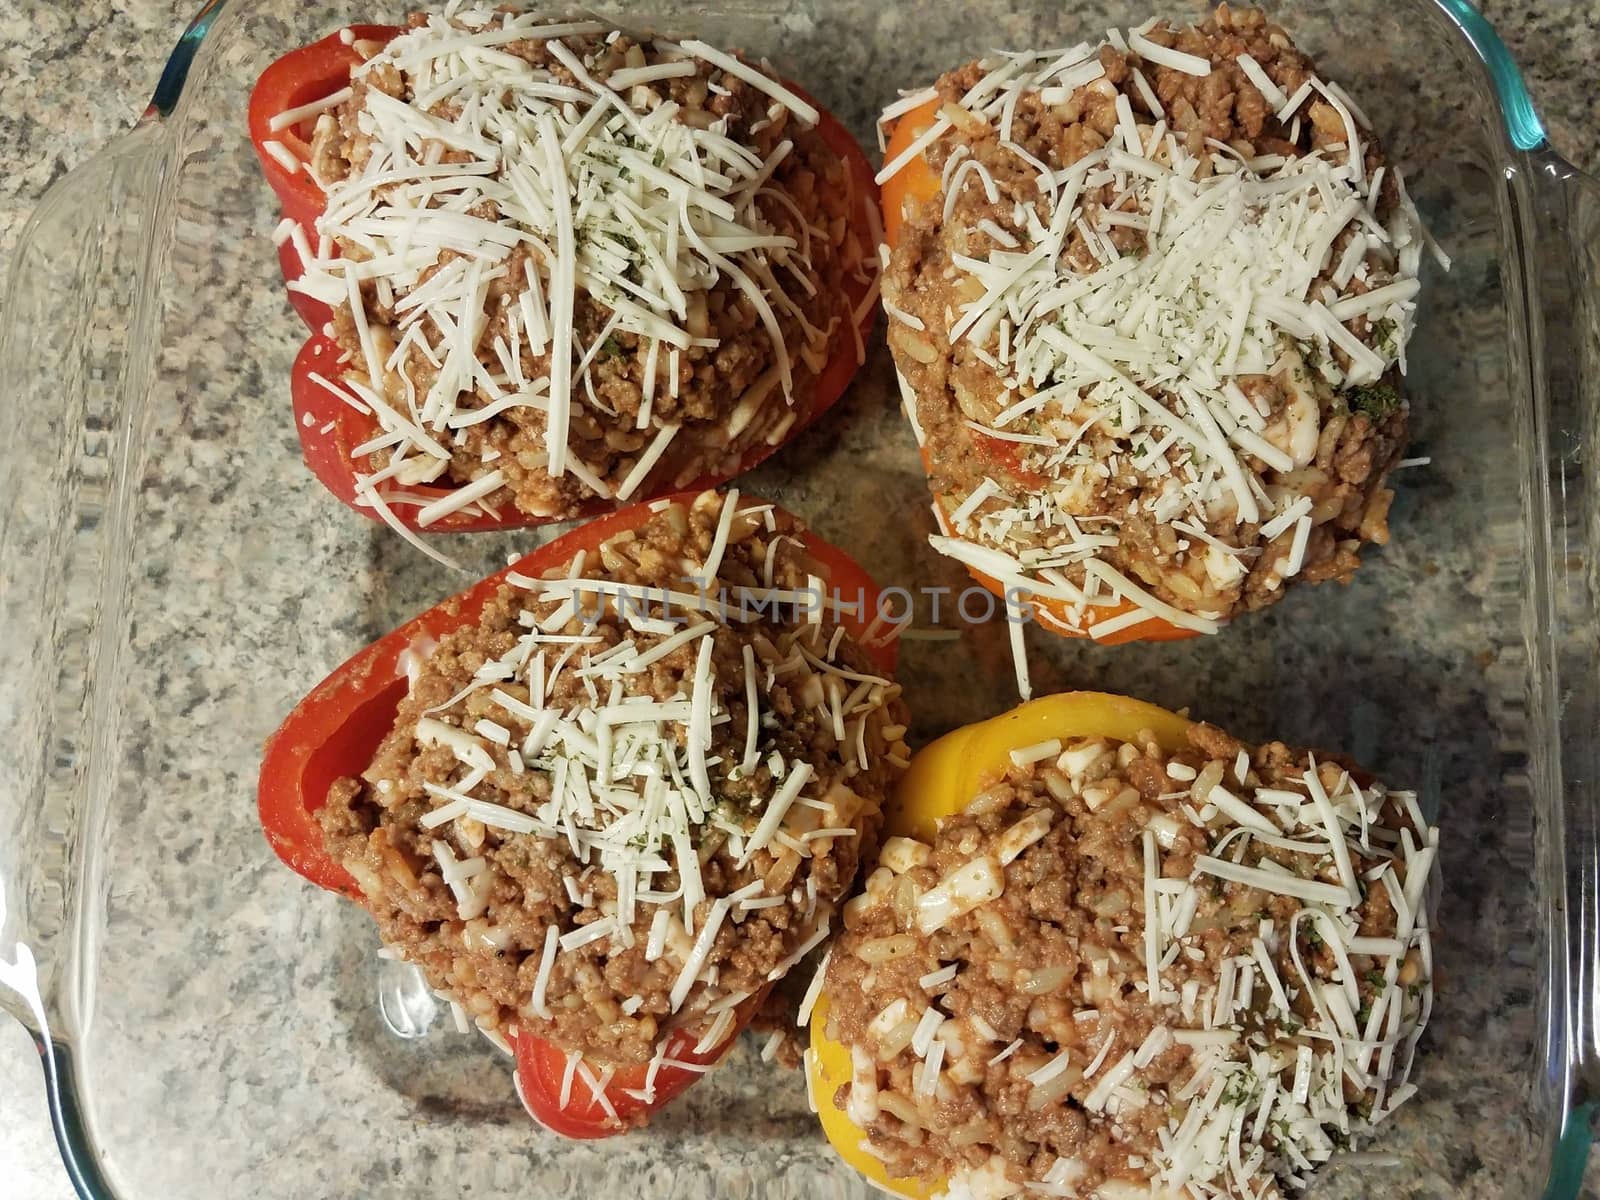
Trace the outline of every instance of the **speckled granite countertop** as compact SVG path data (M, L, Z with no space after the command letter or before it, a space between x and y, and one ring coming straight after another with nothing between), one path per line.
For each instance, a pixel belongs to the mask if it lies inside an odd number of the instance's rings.
M51 182L127 128L148 97L172 42L196 0L120 0L112 6L60 5L39 0L0 0L0 78L5 80L6 103L0 110L0 266L6 262L32 206ZM1546 4L1495 1L1484 6L1521 62L1556 146L1585 169L1600 170L1600 94L1592 84L1600 62L1600 12L1587 0L1562 0ZM25 1200L70 1200L73 1193L58 1159L46 1116L36 1057L20 1028L0 1019L0 1195ZM1588 1195L1600 1197L1600 1166L1591 1167Z

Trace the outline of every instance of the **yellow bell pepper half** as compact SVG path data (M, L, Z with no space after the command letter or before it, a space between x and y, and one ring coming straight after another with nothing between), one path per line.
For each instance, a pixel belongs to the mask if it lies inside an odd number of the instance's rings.
M1002 779L1011 764L1010 751L1055 739L1099 737L1126 743L1147 729L1168 753L1184 748L1190 721L1157 706L1107 693L1068 692L1035 699L999 716L955 730L925 747L914 757L887 806L884 835L909 837L932 843L939 820L962 811L978 793ZM815 1004L810 1023L810 1084L824 1132L841 1157L878 1187L913 1200L927 1200L944 1192L946 1180L891 1179L883 1163L863 1149L867 1136L834 1101L838 1090L852 1079L850 1047L826 1037L829 1003L825 992Z

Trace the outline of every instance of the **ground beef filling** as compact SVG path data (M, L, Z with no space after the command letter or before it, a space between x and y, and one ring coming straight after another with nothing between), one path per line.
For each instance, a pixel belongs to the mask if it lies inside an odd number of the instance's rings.
M860 855L874 853L883 795L905 759L905 712L898 689L832 621L730 620L684 642L685 613L653 605L643 621L681 621L654 633L591 596L564 620L561 600L526 580L503 588L477 623L446 636L426 656L388 734L361 776L338 780L318 815L329 851L354 877L386 943L487 1030L522 1029L587 1057L597 1068L647 1062L674 1031L696 1036L729 1031L733 1008L749 1009L826 927L831 907L851 889ZM710 554L725 499L709 492L692 506L672 505L592 554L553 572L644 588L676 588ZM756 506L735 510L717 578L725 588L802 588L827 571L806 554L793 521ZM709 796L702 802L684 778L689 720L652 725L617 721L629 702L695 703L698 659L709 637ZM810 774L771 840L755 848L760 822L787 777ZM665 827L622 825L656 803L706 808ZM758 728L753 769L740 769L747 755L747 648L754 662ZM592 765L602 716L609 724L611 779L602 786ZM673 991L709 923L718 928L678 1004ZM686 906L680 854L693 855L701 900ZM566 940L604 920L612 932L584 944L548 943L550 929ZM490 806L440 820L462 794ZM608 674L604 668L634 657L655 659L636 670ZM559 808L554 788L571 798L580 773L588 794ZM563 714L541 748L537 743L549 712ZM542 830L514 833L505 826L531 820ZM676 635L680 644L663 655L650 655ZM577 813L571 836L560 811ZM557 945L541 985L541 965Z
M1345 157L1346 125L1330 100L1314 90L1285 121L1237 61L1250 55L1284 96L1294 96L1314 76L1314 63L1257 10L1222 7L1200 26L1174 30L1158 23L1148 39L1210 63L1210 74L1198 77L1105 44L1097 51L1104 74L1063 98L1037 88L1023 92L1010 113L1009 140L991 124L963 115L958 102L990 74L992 62L971 63L940 78L934 90L956 124L925 152L947 189L933 200L910 206L884 278L891 350L911 392L934 493L955 534L1027 562L1044 561L1076 587L1084 587L1083 537L1106 539L1092 554L1179 611L1220 620L1274 603L1289 581L1350 580L1364 543L1386 543L1391 492L1385 481L1407 444L1407 412L1398 365L1409 323L1360 315L1345 322L1347 333L1391 364L1372 383L1348 383L1352 360L1345 349L1281 331L1276 357L1266 370L1232 378L1273 461L1237 444L1233 449L1261 504L1254 520L1228 495L1207 494L1199 513L1181 503L1180 486L1206 492L1218 466L1154 417L1130 434L1115 389L1094 395L1089 385L1024 417L1003 417L1013 406L1058 384L1056 378L1021 380L1010 326L979 344L947 332L985 288L970 264L1030 249L1028 212L1049 223L1036 163L1060 173L1089 154L1122 147L1119 99L1143 137L1160 124L1197 163L1196 179L1214 174L1213 154L1278 170L1283 160ZM1090 235L1122 257L1146 255L1148 212L1119 179L1084 187L1085 220L1067 232L1058 269L1075 277L1102 271L1111 255L1090 246ZM1360 128L1365 181L1379 180L1366 218L1351 220L1333 239L1307 297L1321 297L1356 236L1409 217L1410 205L1375 135ZM1356 251L1355 277L1338 281L1344 295L1361 294L1402 278L1389 244ZM1306 529L1269 520L1304 496ZM1169 410L1182 402L1158 383L1144 389Z
M1085 738L1018 769L941 824L933 845L890 837L861 897L850 903L827 970L828 1034L858 1053L856 1080L834 1098L870 1136L870 1150L894 1177L963 1180L978 1194L1113 1195L1116 1184L1227 1184L1241 1195L1300 1178L1403 1095L1390 1089L1424 1016L1429 964L1426 935L1399 928L1393 894L1406 895L1412 866L1425 878L1432 855L1413 855L1431 836L1407 795L1353 782L1350 767L1275 743L1251 751L1212 726L1193 726L1188 745L1170 756L1147 734L1126 745ZM1360 889L1360 901L1319 918L1298 898L1205 873L1206 855L1329 885L1341 880L1318 814L1307 771L1340 815ZM927 932L923 918L931 891L984 861L1002 873L1004 891ZM1389 1050L1368 1063L1346 1041L1376 1013ZM1160 897L1160 939L1147 947L1146 895ZM1239 1114L1244 1142L1231 1163L1227 1135ZM1161 1000L1151 1003L1151 955L1158 966ZM1267 822L1278 832L1269 844L1254 828ZM936 1079L923 1075L940 1042ZM1151 838L1159 873L1146 878ZM1335 1061L1329 1034L1348 1056Z
M845 165L815 130L749 83L696 58L691 73L620 85L618 94L639 115L675 104L674 122L721 133L755 162L772 165L740 221L791 242L753 265L728 242L711 277L682 282L681 310L655 314L693 340L679 348L615 322L619 302L648 309L660 282L651 269L660 249L645 246L624 217L613 220L590 204L573 214L577 253L605 257L621 272L621 283L598 290L580 285L574 297L569 455L581 468L555 477L549 472L546 405L503 406L487 418L432 434L450 455L421 454L393 476L401 484L466 484L499 470L505 482L483 501L546 517L568 517L624 486L663 429L678 427L660 458L630 490L636 497L734 473L743 461L810 417L822 365L853 336L845 280L876 267L851 218L861 203ZM361 332L365 324L385 369L379 390L389 405L416 418L439 383L445 352L471 323L475 375L452 374L458 410L486 409L551 377L555 341L529 332L529 275L540 281L531 305L553 323L556 233L543 228L524 230L491 197L474 202L468 215L526 233L506 254L486 257L490 276L475 314L451 304L447 319L407 302L468 254L447 245L413 282L397 283L380 274L361 280L361 323L335 275L332 336L349 358L354 380L372 387ZM312 172L338 205L355 196L383 198L384 187L360 183L376 144L370 110L386 96L411 105L436 82L438 67L424 80L382 50L375 66L354 78L350 99L319 119L312 142ZM496 44L492 51L527 63L554 88L587 91L615 75L684 61L683 53L623 33L533 37ZM425 136L415 157L422 162L478 164L477 154ZM331 239L342 257L364 262L374 257L370 237L335 224ZM504 185L519 168L548 174L547 164L507 158L487 172L491 188ZM450 96L425 110L446 127L463 120L462 103ZM791 365L790 393L785 397L772 335L775 327ZM374 473L390 466L394 449L380 446L361 465ZM581 63L590 82L581 81L551 47L558 44ZM430 28L427 14L412 15L411 30ZM702 235L713 236L709 218L696 217ZM508 18L497 12L487 22L492 32Z

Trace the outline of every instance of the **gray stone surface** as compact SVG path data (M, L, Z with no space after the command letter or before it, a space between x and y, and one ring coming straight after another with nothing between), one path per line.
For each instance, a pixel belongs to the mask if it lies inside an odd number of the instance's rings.
M377 1112L352 1116L348 1130L307 1130L305 1154L288 1163L256 1158L248 1178L216 1179L213 1195L434 1195L453 1167L397 1143L392 1130L410 1128L419 1145L429 1124L481 1119L489 1144L517 1139L510 1087L485 1088L477 1079L491 1059L436 1043L422 1057L376 1050L368 931L285 878L229 816L226 837L192 809L179 818L152 812L175 850L215 857L245 892L207 897L223 917L201 934L153 939L148 954L107 947L115 977L150 987L161 972L220 1006L216 1037L197 1037L181 1061L150 1061L171 1044L108 1020L132 1063L110 1135L131 1148L143 1117L161 1110L215 1122L219 1138L235 1146L257 1106L294 1103L302 1064L251 1058L237 1031L296 1019L312 1030L320 1052L357 1056L357 1077L392 1084ZM1461 867L1446 897L1473 930L1440 951L1461 978L1473 977L1472 954L1514 954L1528 912L1504 911L1519 895L1492 880L1527 868L1510 850L1484 866L1472 842L1500 845L1490 828L1501 773L1495 750L1464 737L1503 701L1496 654L1509 636L1496 628L1504 584L1449 536L1470 531L1459 516L1451 529L1399 538L1349 592L1305 592L1219 646L1051 652L1038 671L1041 688L1089 684L1138 691L1160 702L1222 707L1246 736L1307 736L1353 729L1354 749L1383 767L1407 762L1382 725L1385 697L1402 695L1424 743L1443 747L1422 762L1423 781L1464 814L1446 864ZM352 571L365 603L341 603L331 628L316 621L317 599L347 580L287 581L270 603L306 606L297 644L285 648L264 616L243 614L218 647L196 645L189 634L209 627L209 591L275 553L291 564L294 540L280 535L219 561L182 548L208 521L259 521L271 514L260 500L206 491L227 458L227 416L177 407L158 413L156 430L186 447L182 462L145 461L148 529L132 680L192 709L202 734L261 733L258 706L239 699L239 678L285 703L314 681L315 671L442 591L443 576L419 570L415 556L375 530ZM128 126L143 106L191 4L186 0L123 0L103 6L0 0L0 267L42 190ZM1393 1148L1424 1164L1436 1196L1469 1179L1474 1196L1523 1148L1513 1114L1465 1157L1453 1130L1471 1104L1497 1095L1462 1065L1523 1043L1527 998L1486 994L1445 998L1433 1036L1444 1076L1421 1099ZM847 520L838 481L868 479L879 496L875 528L926 532L922 488L891 426L862 402L790 451L789 467L816 464L806 486L772 466L755 482L845 542L874 536ZM1592 81L1600 58L1600 18L1585 0L1522 2L1485 5L1522 64L1557 146L1585 168L1600 168L1600 101ZM174 396L239 394L242 401L275 387L294 337L270 288L231 315L271 345L242 364L226 348L233 331L200 321L163 356L161 383ZM72 1195L49 1132L35 1053L16 1025L0 1020L0 1197L66 1200ZM1396 518L1400 527L1430 511L1478 512L1491 539L1511 498L1460 467L1485 453L1471 433L1422 417L1418 431L1439 462L1407 483ZM923 714L923 734L977 714L962 705L969 675L992 695L1009 672L999 631L981 630L966 643L972 658L954 661L946 648L910 647L906 667L939 696ZM1471 179L1440 165L1416 190L1466 250L1435 318L1456 336L1495 338L1468 304L1476 271ZM792 1095L760 1096L748 1085L729 1084L714 1105L747 1105L716 1150L727 1188L757 1195L762 1141L793 1136ZM703 1153L694 1122L722 1123L705 1097L651 1141L633 1138L622 1152L645 1197L670 1153ZM132 922L189 885L174 863L135 860L145 873L112 878L111 916ZM174 278L218 290L206 267L237 248L183 209L201 233L174 247ZM139 1179L181 1178L203 1142L196 1128L193 1143L144 1145L119 1166ZM875 557L883 575L924 583L961 582L902 536ZM133 740L123 767L130 786L192 767L167 747ZM1333 694L1376 699L1335 720L1299 700L1283 702L1315 664ZM327 546L352 543L344 514L320 503L303 534L314 562L338 563ZM271 973L298 939L331 945L315 977ZM1489 387L1466 363L1423 370L1420 388ZM1359 636L1328 646L1298 629L1356 629L1380 619L1391 636L1377 649ZM188 167L203 182L230 134L214 128L198 136ZM1429 578L1434 602L1419 612L1385 592L1405 577ZM225 210L259 227L267 208L257 197L225 191ZM219 771L189 790L236 798L241 778ZM251 451L293 462L286 431ZM357 1165L347 1176L307 1161L332 1152ZM909 36L915 23L886 12L880 27L892 37ZM509 1194L520 1176L509 1169L503 1178L478 1177L497 1194ZM188 1090L191 1073L222 1089L197 1098ZM1406 124L1402 107L1373 114L1386 127ZM1477 635L1486 659L1464 660L1459 649ZM827 60L883 68L835 48ZM332 1082L331 1103L360 1098ZM272 480L268 467L236 478Z

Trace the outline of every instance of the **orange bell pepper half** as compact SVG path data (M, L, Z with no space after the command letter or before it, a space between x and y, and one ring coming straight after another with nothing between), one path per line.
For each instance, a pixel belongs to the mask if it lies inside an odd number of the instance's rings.
M881 186L881 202L886 240L891 250L897 245L907 217L929 203L942 203L942 181L921 153L911 159ZM884 161L894 161L934 124L942 101L934 99L902 115L891 128ZM970 434L980 456L1032 489L1046 482L1022 467L1018 445L974 432ZM1096 640L1109 645L1140 641L1173 641L1199 636L1196 631L1154 617ZM1055 632L1074 637L1089 637L1087 630L1077 627L1069 614L1070 605L1051 597L1032 600L1041 624ZM1109 620L1135 611L1138 606L1125 599L1119 605L1095 609L1096 620ZM999 582L973 568L968 570L976 581L1002 599L1006 591ZM933 466L924 450L924 465L931 476Z

